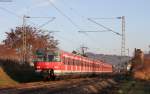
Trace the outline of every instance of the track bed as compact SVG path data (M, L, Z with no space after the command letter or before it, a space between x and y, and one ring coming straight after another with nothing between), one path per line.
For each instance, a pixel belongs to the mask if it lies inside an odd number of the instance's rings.
M23 84L18 85L18 86L7 88L0 89L0 94L91 94L95 93L96 94L100 93L103 89L104 88L111 87L111 85L117 84L111 79L107 79L103 80L98 77L94 77L96 78L86 78L72 79L56 81L44 82L38 82Z

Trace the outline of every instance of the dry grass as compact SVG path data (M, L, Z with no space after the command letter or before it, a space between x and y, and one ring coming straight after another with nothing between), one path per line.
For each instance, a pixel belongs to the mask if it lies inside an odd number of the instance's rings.
M12 86L17 85L17 82L13 80L9 77L5 71L4 72L2 67L0 67L0 87L6 87L10 86L8 87Z

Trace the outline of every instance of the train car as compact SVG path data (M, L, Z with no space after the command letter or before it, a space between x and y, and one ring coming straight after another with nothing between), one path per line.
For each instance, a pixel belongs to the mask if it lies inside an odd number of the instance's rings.
M54 77L69 76L78 76L91 75L95 74L108 73L112 72L112 65L99 60L91 59L90 58L79 55L78 55L71 53L66 52L61 50L52 50L50 51L41 51L37 52L34 58L34 63L35 71L39 73L45 77L47 78L54 79L56 78Z

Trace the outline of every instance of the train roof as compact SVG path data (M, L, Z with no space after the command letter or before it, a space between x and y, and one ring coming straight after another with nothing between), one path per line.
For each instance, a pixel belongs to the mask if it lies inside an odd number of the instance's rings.
M82 58L90 60L96 61L100 63L104 63L104 65L113 65L111 64L110 64L102 60L95 59L91 58L85 57L84 56L72 53L62 50L59 50L60 52L68 55L73 56L80 58Z

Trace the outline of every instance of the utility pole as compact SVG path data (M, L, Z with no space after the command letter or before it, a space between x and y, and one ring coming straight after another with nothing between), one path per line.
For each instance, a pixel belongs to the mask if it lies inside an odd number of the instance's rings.
M22 62L25 63L27 58L27 38L26 25L26 18L30 18L29 17L24 15L23 18L22 32L23 37L21 38L23 38L23 42L22 53Z
M126 54L126 49L125 44L126 46L125 39L125 16L123 16L121 17L122 23L122 36L121 49L121 56L125 56Z
M23 42L22 51L22 61L23 63L27 62L27 53L28 55L27 50L27 29L26 31L27 28L26 23L26 19L29 18L37 18L48 19L52 19L48 21L51 22L52 21L56 18L54 17L32 17L24 15L23 18L22 32L23 37L22 35L23 40L22 38ZM43 24L40 26L40 28L46 25L47 23Z
M125 44L126 46L125 39L125 16L123 16L121 17L122 29L122 34L121 47L121 56L120 63L122 63L124 62L124 58L126 57L124 57L126 54L126 49ZM124 69L124 66L121 64L121 69Z

